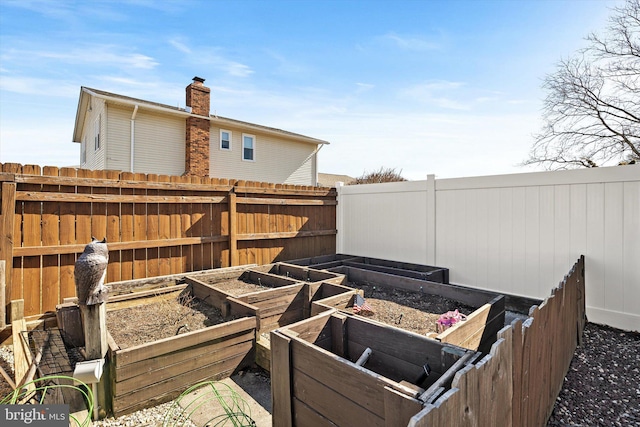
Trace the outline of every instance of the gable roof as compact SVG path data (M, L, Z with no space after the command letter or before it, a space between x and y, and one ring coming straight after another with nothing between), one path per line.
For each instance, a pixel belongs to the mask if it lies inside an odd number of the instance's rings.
M350 176L346 175L336 174L322 173L318 173L318 182L320 186L327 187L334 187L337 182L342 182L346 185L353 183L356 179Z
M82 86L77 110L73 135L73 142L80 142L84 123L81 119L85 115L89 105L89 101L91 96L116 104L130 106L162 112L187 117L191 116L204 118L221 126L240 127L274 135L316 145L326 145L331 144L327 141L271 127L214 115L210 115L209 117L193 114L184 108L176 107L168 105L126 96L86 87Z

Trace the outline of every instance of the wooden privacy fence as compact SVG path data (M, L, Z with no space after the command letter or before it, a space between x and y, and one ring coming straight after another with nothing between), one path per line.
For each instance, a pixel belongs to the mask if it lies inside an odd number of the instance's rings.
M74 265L76 258L93 236L100 239L107 237L110 256L106 282L127 280L254 263L261 264L288 259L335 253L336 217L336 194L334 189L209 178L151 175L112 171L95 171L71 168L45 167L5 163L0 165L1 200L0 223L0 260L6 260L6 301L25 299L24 316L37 316L54 310L65 298L75 296ZM0 328L6 323L6 307L3 303L0 315Z
M439 426L544 426L550 416L567 372L576 347L580 343L585 323L585 296L584 257L582 256L564 279L540 305L531 307L528 318L524 322L517 320L500 331L490 353L474 365L468 365L455 375L450 390L413 417L408 425L414 427Z

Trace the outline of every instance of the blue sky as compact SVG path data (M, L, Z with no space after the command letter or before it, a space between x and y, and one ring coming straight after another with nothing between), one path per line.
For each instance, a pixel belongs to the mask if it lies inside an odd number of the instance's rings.
M621 4L621 0L540 0L260 1L132 0L126 1L0 0L0 162L62 166L78 165L80 144L71 143L80 85L170 105L185 106L185 88L194 76L204 77L212 92L211 110L219 115L283 129L330 141L320 152L319 171L355 176L383 167L395 168L409 179L422 179L432 173L439 177L456 177L532 171L517 166L527 155L539 125L544 92L540 87L545 74L552 72L557 61L586 45L584 38L589 32L603 30L611 7Z

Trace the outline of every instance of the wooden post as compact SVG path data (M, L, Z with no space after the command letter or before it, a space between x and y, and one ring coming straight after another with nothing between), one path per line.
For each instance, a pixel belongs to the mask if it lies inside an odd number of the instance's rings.
M236 194L230 191L229 196L229 248L230 266L237 266L238 264L237 235L237 226L236 203Z
M0 260L0 330L6 326L6 304L5 293L6 287L5 270L6 260Z
M103 359L106 356L108 349L106 319L106 303L102 303L93 305L80 305L80 308L82 316L86 356L87 360ZM108 368L105 363L105 371L96 387L98 396L94 396L95 404L98 405L98 413L100 418L105 418L108 406L109 408L108 395L108 387L109 379L107 373Z
M22 384L28 372L31 361L31 353L22 336L21 332L26 331L26 323L24 317L24 300L20 299L11 301L11 317L12 333L14 356L14 367L15 381L16 385Z
M5 299L0 310L2 317L0 321L0 328L6 325L6 301L11 301L12 297L11 289L12 285L11 281L13 261L13 234L14 228L16 184L11 182L2 182L2 193L0 211L0 260L5 260L5 268L4 272L5 280L5 286L9 286ZM3 298L5 294L3 291Z
M270 336L271 352L271 370L272 378L271 382L272 402L272 418L274 426L290 427L293 425L292 398L292 388L291 377L292 373L290 348L291 342L290 338L275 332L271 332Z

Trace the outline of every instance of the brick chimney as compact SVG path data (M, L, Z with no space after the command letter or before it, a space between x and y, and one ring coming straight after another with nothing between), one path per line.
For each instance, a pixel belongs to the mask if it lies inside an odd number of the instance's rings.
M209 177L210 132L210 124L209 120L203 118L191 116L187 118L186 127L186 154L185 175L190 176L196 176ZM210 89L203 85L205 79L198 77L194 77L192 83L186 87L186 106L191 108L191 113L200 116L209 117L210 101Z

